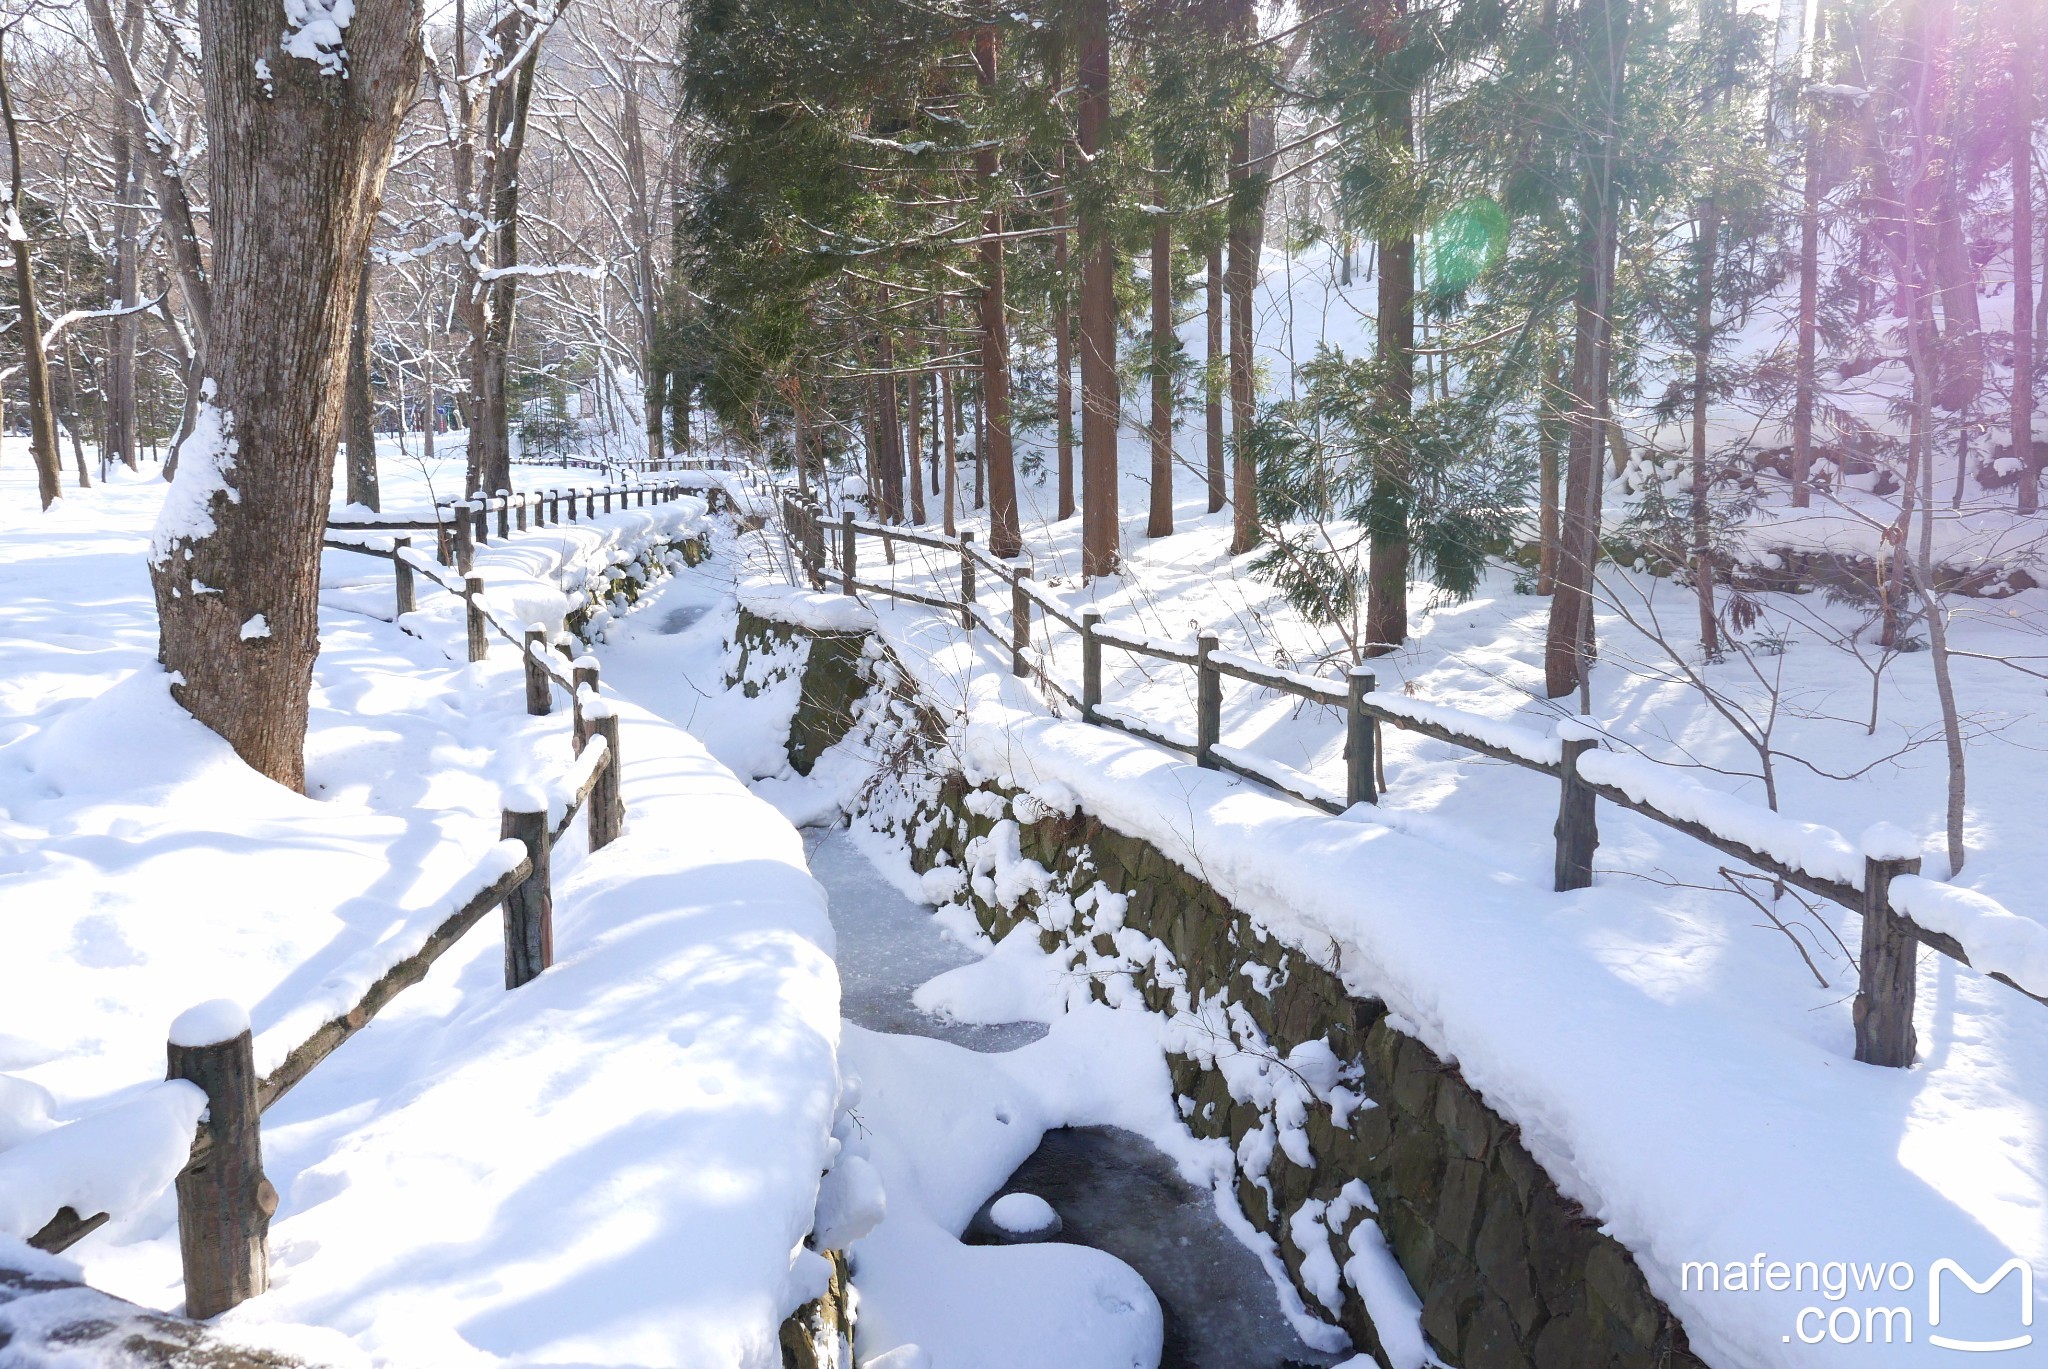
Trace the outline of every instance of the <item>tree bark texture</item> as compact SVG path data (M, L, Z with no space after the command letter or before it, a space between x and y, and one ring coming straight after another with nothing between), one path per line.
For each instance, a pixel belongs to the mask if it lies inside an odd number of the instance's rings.
M177 700L261 773L295 790L302 788L308 697L318 642L317 591L320 548L342 419L346 345L363 259L402 111L417 91L421 66L419 0L361 0L346 32L346 50L320 62L279 52L277 13L247 0L199 0L198 19L205 60L214 237L213 326L205 352L202 411L159 522L149 558L161 625L160 654ZM258 79L259 58L273 74L270 83Z
M1163 210L1154 217L1151 247L1151 385L1150 480L1147 537L1162 537L1173 533L1173 364L1176 339L1173 324L1172 223ZM1163 206L1165 186L1161 183L1159 198Z
M1556 584L1551 599L1545 647L1546 695L1558 698L1581 688L1592 649L1592 587L1599 542L1600 510L1612 340L1612 296L1618 232L1615 174L1621 92L1631 0L1587 0L1584 50L1580 57L1586 126L1581 162L1583 186L1578 241L1580 272L1576 298L1564 498L1561 514Z
M982 454L987 474L990 517L989 552L1000 559L1014 557L1022 550L1011 427L1009 334L1005 300L1003 214L996 190L999 167L997 150L991 145L975 154L977 175L991 199L984 217L984 237L981 245L982 283L980 292L981 362L986 449ZM984 27L976 33L975 50L979 83L985 91L994 91L998 73L997 35L994 27Z
M1410 555L1408 517L1411 494L1410 455L1396 444L1383 444L1374 456L1374 473L1366 510L1369 547L1365 640L1367 655L1380 655L1397 649L1408 637L1407 585ZM1411 234L1382 238L1377 247L1377 345L1384 372L1382 402L1398 421L1411 411L1414 383L1415 315L1414 265L1415 241ZM1404 116L1408 101L1401 100Z
M1118 475L1119 383L1116 368L1117 322L1114 297L1115 247L1106 199L1110 190L1095 173L1094 158L1105 149L1110 105L1110 0L1085 0L1079 19L1079 77L1078 144L1092 171L1078 213L1082 262L1080 338L1082 397L1082 467L1083 575L1090 578L1115 574L1119 560Z
M349 341L347 390L345 400L345 437L347 480L347 502L379 511L380 503L370 363L370 330L368 309L371 269L366 255L361 271Z
M19 314L24 379L31 424L31 451L37 475L40 504L46 510L62 495L61 459L58 452L54 401L45 349L29 239L22 218L22 157L18 129L4 53L0 53L0 120L4 120L10 155L10 195L5 224L11 245Z
M1223 407L1225 362L1224 357L1224 287L1223 244L1219 241L1210 245L1207 262L1206 283L1205 433L1208 510L1212 514L1223 510L1227 501L1226 443Z
M1251 115L1247 111L1233 133L1226 286L1229 309L1229 383L1232 436L1232 538L1228 549L1233 556L1248 552L1257 543L1256 473L1245 442L1254 418L1255 391L1253 302L1257 277L1258 236L1254 219L1263 212L1263 193L1250 182Z

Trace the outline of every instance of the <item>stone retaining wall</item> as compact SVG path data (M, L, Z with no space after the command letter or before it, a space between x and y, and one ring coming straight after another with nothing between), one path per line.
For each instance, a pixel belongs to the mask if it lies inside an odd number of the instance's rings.
M1169 1063L1182 1114L1194 1135L1227 1140L1238 1158L1237 1199L1247 1219L1273 1238L1304 1303L1339 1324L1383 1365L1387 1357L1343 1266L1381 1237L1422 1302L1422 1328L1438 1352L1459 1369L1678 1369L1702 1365L1626 1250L1561 1193L1521 1143L1517 1129L1375 1001L1352 997L1335 974L1282 941L1157 849L1062 801L971 780L956 771L869 815L904 838L929 888L950 889L994 939L1027 926L1098 1001L1160 1012L1168 1021ZM791 758L801 769L869 712L877 651L827 638L800 664L783 654L784 668L804 671L803 699L791 732ZM800 630L744 616L739 649L788 653ZM905 675L889 666L887 693L906 693Z

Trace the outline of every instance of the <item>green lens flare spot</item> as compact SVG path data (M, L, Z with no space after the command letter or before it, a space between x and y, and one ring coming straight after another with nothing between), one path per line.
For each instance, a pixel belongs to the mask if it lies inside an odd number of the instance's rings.
M1432 225L1426 234L1428 283L1433 292L1452 292L1463 289L1500 261L1506 250L1508 222L1505 212L1492 199L1473 197L1456 204Z

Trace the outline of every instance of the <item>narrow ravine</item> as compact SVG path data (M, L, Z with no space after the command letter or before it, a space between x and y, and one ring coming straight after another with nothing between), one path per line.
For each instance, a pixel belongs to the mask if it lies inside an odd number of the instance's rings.
M1143 1278L1159 1301L1164 1321L1161 1369L1279 1369L1336 1364L1342 1357L1310 1350L1290 1326L1262 1263L1223 1224L1210 1193L1183 1180L1172 1160L1138 1134L1117 1127L1061 1127L1050 1131L984 1207L963 1238L971 1245L1010 1241L989 1218L988 1207L1004 1195L1027 1192L1049 1203L1061 1222L1056 1240L1093 1247L1124 1261ZM912 1000L918 985L979 957L944 934L930 910L906 896L866 857L847 828L805 828L805 844L813 874L827 891L837 938L843 1014L849 1022L873 1031L936 1038L985 1054L1013 1050L1047 1034L1042 1023L966 1024L925 1013Z

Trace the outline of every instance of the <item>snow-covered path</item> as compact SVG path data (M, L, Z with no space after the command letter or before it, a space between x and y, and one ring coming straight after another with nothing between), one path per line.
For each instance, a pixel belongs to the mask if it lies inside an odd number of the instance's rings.
M830 927L795 829L674 724L610 690L621 720L626 835L593 855L575 825L555 853L555 966L507 993L494 915L272 1109L264 1120L265 1168L281 1199L270 1229L272 1289L221 1319L230 1337L283 1346L315 1363L437 1369L543 1364L689 1369L780 1366L783 1319L825 1287L826 1261L805 1249L839 1109L837 984ZM61 1125L132 1096L162 1076L165 1026L194 1001L228 995L251 1007L260 1066L341 1007L441 919L443 891L495 843L505 789L553 781L570 762L567 714L527 717L515 652L465 661L459 604L422 585L420 611L393 625L388 564L329 553L309 746L309 797L261 781L171 702L154 658L154 619L141 556L163 485L125 477L38 514L17 460L0 478L0 891L13 953L0 961L0 1205L15 1236L41 1224L35 1207L76 1177L115 1219L68 1252L95 1285L171 1311L181 1302L174 1198L154 1181L93 1173ZM688 529L689 506L669 505L527 534L479 551L478 566L500 611L558 624L575 585ZM190 1126L151 1161L159 1180L182 1164Z

